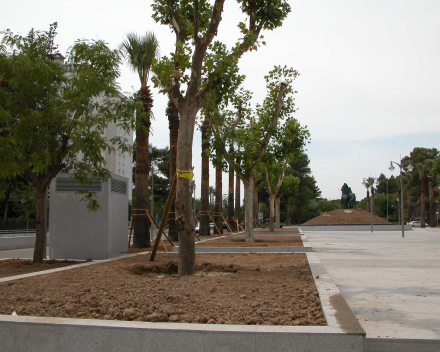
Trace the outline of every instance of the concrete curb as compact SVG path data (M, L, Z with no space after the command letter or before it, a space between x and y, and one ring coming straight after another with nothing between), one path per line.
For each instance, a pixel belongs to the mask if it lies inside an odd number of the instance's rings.
M302 351L353 352L365 350L365 333L315 253L306 253L321 301L322 307L327 323L326 327L316 326L258 326L224 325L157 323L55 318L12 316L0 316L0 341L2 341L2 351L9 352L20 350L25 351L67 352L86 351L134 351L146 350L169 351L256 351ZM59 269L70 270L83 266L97 264L107 261L122 259L118 257L103 261L86 263ZM14 277L14 281L29 276L23 275L19 277Z
M305 235L295 234L297 236L301 236L303 247L290 246L280 247L205 247L195 248L195 253L301 253L312 252L313 250ZM213 238L198 242L196 244L217 239L227 237L222 235L221 237ZM178 253L178 246L173 246L173 253ZM272 236L270 235L259 235L262 236ZM291 235L283 235L286 236L293 236Z
M366 352L411 352L415 351L432 352L436 352L440 351L440 340L432 340L410 339L394 339L372 338L366 338Z
M304 231L325 231L329 232L334 231L371 231L371 225L364 225L360 224L358 225L299 225L298 228L300 228ZM401 231L403 226L397 225L373 224L373 231ZM410 225L404 225L404 231L410 231L414 228Z

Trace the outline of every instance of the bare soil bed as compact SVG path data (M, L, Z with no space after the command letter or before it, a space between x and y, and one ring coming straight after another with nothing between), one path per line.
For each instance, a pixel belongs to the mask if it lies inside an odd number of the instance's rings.
M36 264L32 264L32 260L26 259L9 259L5 260L0 260L0 278L12 276L21 275L34 272L42 271L68 266L81 263L83 263L79 261L63 260L46 260L42 263Z
M83 318L168 322L287 325L326 325L321 308L319 298L305 254L196 254L196 275L180 277L176 275L177 267L177 254L159 253L154 262L148 262L148 255L139 255L38 277L28 278L0 284L0 314L10 315L15 311L19 315L54 317Z
M255 228L254 231L254 235L265 234L270 234L274 235L281 234L299 234L299 230L296 228L285 228L275 229L275 232L270 232L268 228Z
M303 246L303 244L300 236L254 236L254 242L246 242L244 235L239 237L235 237L227 236L222 238L210 240L206 240L201 242L197 242L196 245L198 247L274 247L297 246Z
M338 209L332 211L326 212L314 218L303 224L304 225L314 225L351 224L355 225L366 224L371 224L371 214L365 210L361 209ZM373 213L373 224L390 224L389 222Z

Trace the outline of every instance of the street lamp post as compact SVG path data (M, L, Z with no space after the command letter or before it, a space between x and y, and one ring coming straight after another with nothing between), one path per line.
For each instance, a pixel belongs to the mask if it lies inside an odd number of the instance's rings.
M393 165L393 163L397 165L400 169L401 193L401 200L400 204L401 210L401 214L400 218L402 226L402 237L406 237L404 235L404 210L403 191L403 187L402 166L402 162L400 159L400 164L393 161L390 161L390 165L388 169L392 172L393 172L395 168ZM413 167L410 163L407 168L410 173L413 169Z

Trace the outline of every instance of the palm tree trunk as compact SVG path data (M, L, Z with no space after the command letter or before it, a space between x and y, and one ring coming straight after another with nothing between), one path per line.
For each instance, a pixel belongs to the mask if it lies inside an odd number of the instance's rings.
M168 115L170 134L170 155L169 180L170 190L176 173L177 142L179 127L179 116L178 111L173 102L170 100L166 111L167 117ZM177 227L175 221L175 198L174 198L171 206L171 210L169 214L169 220L168 235L170 239L174 241L178 241L178 234Z
M216 193L215 202L215 213L214 219L216 226L214 226L214 234L222 234L223 232L223 227L222 222L223 222L220 214L222 214L222 169L218 167L216 169L216 182L215 189ZM220 155L220 151L217 151L217 156L219 159Z
M209 218L208 214L209 208L209 158L208 153L210 145L209 140L208 132L209 126L209 122L205 119L202 126L202 164L201 187L201 207L199 234L202 236L209 236L210 234Z
M229 225L233 230L235 225L233 220L234 214L234 171L231 165L229 165L229 174L228 195L228 221ZM229 153L232 154L233 152L233 148L231 145L230 148Z
M6 191L8 192L5 192L4 209L3 220L6 221L8 217L8 208L10 195L10 191Z
M428 175L429 191L430 204L429 215L429 226L431 227L435 227L435 211L434 198L433 181L433 177L431 173Z
M421 227L424 228L425 226L425 178L423 173L422 172L420 176L421 182Z
M140 123L142 127L138 128L136 132L136 157L135 180L135 209L138 209L136 213L141 213L141 210L148 208L149 192L149 137L150 119L148 117ZM149 222L145 216L134 216L134 224L133 247L138 248L146 248L151 246L149 228ZM140 98L143 104L144 113L145 112L149 113L152 107L152 100L151 93L148 86L141 87Z
M241 205L241 197L240 195L241 181L238 175L236 175L235 184L235 210L234 214L235 218L239 221L237 222L240 223ZM238 159L237 160L236 162L238 166L240 163Z
M367 211L370 211L370 202L369 191L367 188Z
M274 232L275 213L275 193L274 195L271 191L269 194L269 207L270 211L269 222L269 230L270 232Z

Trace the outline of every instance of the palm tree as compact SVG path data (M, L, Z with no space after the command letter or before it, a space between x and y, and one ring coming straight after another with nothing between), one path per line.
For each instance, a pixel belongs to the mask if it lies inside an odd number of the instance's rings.
M418 163L417 166L417 171L419 172L419 176L421 181L421 227L424 228L425 226L425 165L422 163Z
M412 178L412 177L411 173L407 173L405 176L405 178L407 182L407 205L408 221L411 221L412 216L411 209L411 204L410 206L411 198L411 187L410 182Z
M216 194L215 199L215 211L216 213L214 217L214 221L217 226L214 229L214 234L223 234L223 223L221 215L222 213L222 167L216 164L215 190ZM220 150L216 150L216 155L217 161L220 160L222 156Z
M209 122L206 117L201 128L202 134L202 164L201 187L201 192L200 221L199 234L202 236L209 236L210 234L209 217L208 213L209 209L209 156L208 154L210 146L209 137Z
M166 110L166 115L168 116L170 133L170 173L169 179L170 189L176 174L177 143L179 127L179 116L178 111L173 102L169 100L167 109ZM171 240L178 241L178 235L177 226L175 222L175 199L172 200L171 210L169 214L169 223L168 234Z
M228 197L228 221L229 225L233 230L235 225L235 224L233 220L234 214L234 172L233 168L230 164L229 166L229 170ZM234 150L233 146L231 143L229 152L233 155Z
M434 166L434 160L430 159L426 159L428 160L425 160L425 167L428 172L428 176L429 194L429 226L431 227L435 227L435 205L434 196L433 177L432 170Z
M152 96L148 84L148 79L153 59L159 55L159 47L158 40L152 32L147 32L143 37L133 33L128 33L126 39L121 45L121 51L133 71L138 73L141 85L138 95L138 97L142 104L142 111L137 115L136 132L136 157L135 180L135 209L146 209L148 205L149 157L149 135L151 110L153 103ZM134 220L134 227L133 246L139 248L150 247L149 223L146 217L142 216L135 216Z
M240 202L240 191L241 181L238 174L237 176L236 174L235 187L235 206L234 215L238 222L240 222L241 205ZM240 165L240 160L237 156L236 160L236 164L239 165ZM235 230L239 230L238 226Z

